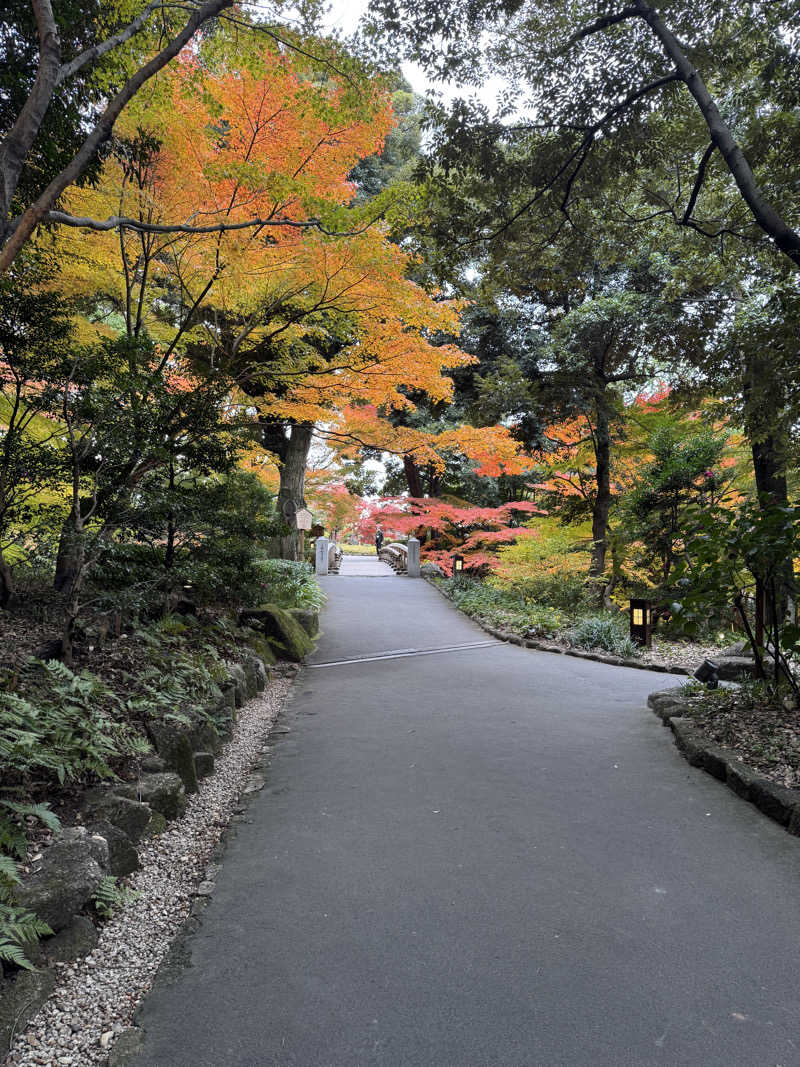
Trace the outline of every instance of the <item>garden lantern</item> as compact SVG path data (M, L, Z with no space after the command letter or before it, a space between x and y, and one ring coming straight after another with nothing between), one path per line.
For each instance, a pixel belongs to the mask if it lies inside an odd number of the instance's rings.
M630 637L634 642L643 647L650 647L652 634L652 609L650 601L642 599L630 599Z
M453 560L453 577L462 576L464 569L464 557L461 555L454 555Z

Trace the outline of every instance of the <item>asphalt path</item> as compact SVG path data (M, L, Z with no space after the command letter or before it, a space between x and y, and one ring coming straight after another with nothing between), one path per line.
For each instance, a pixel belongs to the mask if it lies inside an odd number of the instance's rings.
M281 722L290 731L276 739L264 788L231 843L200 929L190 940L191 962L172 985L158 987L138 1017L148 1036L136 1067L698 1067L793 1067L800 1064L800 842L677 755L668 732L645 707L646 694L670 682L663 676L494 643L421 580L331 576L319 650L298 678Z

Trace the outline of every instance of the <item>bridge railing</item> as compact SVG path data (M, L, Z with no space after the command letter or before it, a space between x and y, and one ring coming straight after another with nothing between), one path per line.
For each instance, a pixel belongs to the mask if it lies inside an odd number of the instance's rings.
M407 573L408 567L408 551L406 545L399 543L391 543L383 545L378 555L380 559L392 566L396 573Z
M336 542L330 542L328 550L328 573L338 573L339 571L343 554L342 550Z

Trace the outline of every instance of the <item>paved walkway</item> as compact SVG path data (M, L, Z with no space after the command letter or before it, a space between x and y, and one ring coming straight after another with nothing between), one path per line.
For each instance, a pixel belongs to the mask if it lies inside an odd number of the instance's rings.
M395 573L389 564L378 559L377 555L363 556L343 554L341 562L339 576L354 577L394 577Z
M192 965L150 999L140 1017L149 1037L136 1067L665 1067L794 1067L800 1063L798 936L800 932L800 843L676 754L667 730L644 707L647 692L665 684L662 676L520 649L488 639L421 580L347 582L333 576L324 580L330 596L315 662L301 673L282 721L291 731L276 741L266 789L256 796L227 856L200 931L191 941Z

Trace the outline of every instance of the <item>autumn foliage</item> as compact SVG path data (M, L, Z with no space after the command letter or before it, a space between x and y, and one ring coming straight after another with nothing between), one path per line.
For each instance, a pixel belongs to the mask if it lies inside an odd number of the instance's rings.
M359 529L364 539L372 539L378 524L387 536L422 536L422 558L438 565L448 575L452 573L452 557L456 552L464 556L466 569L479 574L493 565L498 547L537 535L534 529L518 525L519 520L546 513L530 501L515 501L496 507L475 507L439 499L402 497L377 501L368 509Z

